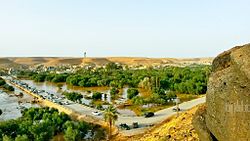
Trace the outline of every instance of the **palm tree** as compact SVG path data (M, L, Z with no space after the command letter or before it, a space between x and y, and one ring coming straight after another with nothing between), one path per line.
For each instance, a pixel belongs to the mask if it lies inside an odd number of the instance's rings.
M106 109L105 109L104 113L104 117L105 121L109 124L109 137L111 137L112 131L112 124L113 126L115 122L118 118L117 112L116 108L112 105L111 105Z
M3 112L0 108L0 117L3 113Z

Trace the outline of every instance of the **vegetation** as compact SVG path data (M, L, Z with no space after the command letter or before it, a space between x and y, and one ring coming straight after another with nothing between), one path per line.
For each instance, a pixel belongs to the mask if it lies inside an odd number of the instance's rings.
M94 92L96 93L93 93L92 98L94 100L101 100L102 98L102 93L98 92Z
M6 84L6 83L1 77L0 79L0 86L2 86Z
M111 137L112 133L112 127L115 123L115 122L118 118L117 112L116 108L112 105L108 105L110 106L106 109L105 108L104 114L104 118L107 123L108 123L109 127L109 137Z
M46 141L51 140L53 136L63 133L66 141L76 141L83 140L88 132L91 132L93 136L96 140L100 140L104 138L104 130L100 129L100 127L96 125L89 124L85 122L79 122L71 120L68 115L63 113L59 113L58 110L47 108L35 108L25 109L22 113L22 117L15 120L3 121L5 122L0 122L0 140L7 140L24 141L28 140L39 141Z
M129 88L127 91L127 95L128 99L131 99L138 95L139 93L138 89L134 88Z
M47 81L54 82L65 82L70 85L77 86L89 87L102 86L107 86L119 88L123 88L125 85L134 88L138 88L138 87L150 90L153 90L155 87L180 93L191 94L205 94L207 87L207 83L208 77L210 73L210 66L201 65L185 67L166 67L158 69L153 69L151 68L139 70L123 70L123 68L117 64L111 63L104 68L100 68L95 70L91 70L81 69L75 73L65 74L42 73L38 73L27 71L20 71L17 76L22 77L27 77L39 82Z
M83 97L83 95L79 93L75 92L66 92L66 91L61 94L65 95L66 98L70 100L75 102L79 102Z
M211 71L210 66L202 65L197 65L185 67L166 67L155 69L151 68L138 70L130 69L124 69L120 66L116 64L112 63L103 68L93 69L81 69L74 73L64 74L42 73L40 74L34 73L31 75L29 71L25 74L23 71L19 74L24 74L24 76L33 76L29 78L45 81L58 82L60 79L60 82L65 82L70 85L76 86L91 87L99 87L106 86L111 87L110 92L112 99L119 97L120 89L124 87L124 86L129 87L127 96L130 103L140 106L145 105L167 105L171 104L174 98L176 98L176 94L185 94L196 95L205 94L207 89L207 83L209 75ZM81 99L81 96L75 93L73 94L66 94L68 99L75 101ZM148 96L139 95L139 88L149 92ZM95 100L101 99L100 94L96 93L91 97Z
M5 84L4 83L3 88L9 91L14 91L15 90L14 87L7 84Z
M111 96L115 96L116 95L120 92L118 88L114 87L113 86L110 90L110 92Z
M5 80L0 77L0 87L2 87L7 90L10 91L14 91L15 90L14 87L11 86L6 83Z

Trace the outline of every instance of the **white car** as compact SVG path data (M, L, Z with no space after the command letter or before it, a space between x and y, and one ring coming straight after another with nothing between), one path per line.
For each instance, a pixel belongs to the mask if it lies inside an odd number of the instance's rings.
M65 105L69 105L69 102L67 101L62 103Z
M91 113L95 116L100 116L102 114L100 112L96 111L95 111Z

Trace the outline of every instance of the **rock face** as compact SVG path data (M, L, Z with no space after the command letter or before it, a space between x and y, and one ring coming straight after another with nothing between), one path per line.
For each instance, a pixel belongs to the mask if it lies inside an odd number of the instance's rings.
M245 45L236 47L219 55L219 56L214 59L212 67L212 73L209 79L206 103L206 111L204 115L199 115L205 119L203 127L205 126L208 130L208 134L210 134L210 137L204 137L204 135L200 135L202 140L208 140L231 141L242 141L250 139L250 44ZM197 126L197 124L202 122L197 122L199 118L194 118L197 120L195 122L198 134L201 126Z

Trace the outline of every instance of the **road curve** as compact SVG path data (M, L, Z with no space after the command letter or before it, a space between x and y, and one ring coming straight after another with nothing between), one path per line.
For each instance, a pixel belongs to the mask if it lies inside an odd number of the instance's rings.
M161 122L170 117L176 114L177 113L172 111L173 107L172 107L157 111L159 112L155 112L155 116L150 118L146 118L142 116L141 117L133 116L135 117L127 116L128 117L120 115L119 114L118 121L116 121L116 125L119 126L119 124L124 123L131 126L133 123L134 122L138 122L140 127L139 129L132 129L128 131L122 131L125 133L127 132L129 135L143 132L143 128L144 129L150 125L154 125ZM93 117L92 111L99 111L97 110L77 103L73 103L69 105L61 105L63 106L84 115L89 115L87 116ZM190 109L195 106L202 103L205 103L206 99L206 97L202 97L202 98L195 99L190 101L184 102L178 105L180 106L181 112ZM98 119L103 121L103 117L101 116L97 116L94 118L98 118ZM140 132L137 131L142 131Z

